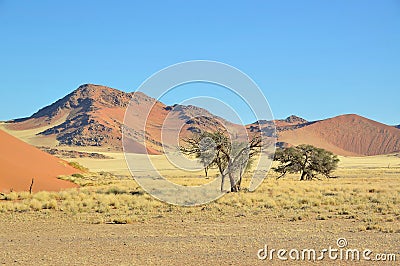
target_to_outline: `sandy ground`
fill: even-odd
[[[112,158],[114,159],[73,158],[66,160],[71,161],[75,161],[87,167],[93,172],[106,171],[118,175],[130,175],[125,158],[124,154],[120,152],[108,152],[92,149],[72,149],[85,152],[97,152]],[[357,169],[390,168],[400,168],[400,157],[397,153],[392,155],[365,156],[363,157],[348,157],[340,156],[339,169]],[[150,157],[156,168],[162,172],[163,174],[176,176],[187,175],[189,174],[187,172],[181,173],[168,162],[163,155],[151,155]],[[140,161],[145,159],[147,155],[136,154],[131,156],[135,156],[139,166],[140,166]],[[143,169],[138,168],[133,171],[139,174],[143,174]],[[193,173],[202,175],[203,172],[199,173]]]
[[[189,214],[178,216],[154,217],[148,221],[125,225],[111,224],[89,224],[79,221],[79,217],[70,217],[59,214],[5,214],[1,215],[0,240],[0,264],[7,265],[162,265],[278,265],[284,263],[275,256],[273,260],[259,260],[256,253],[267,244],[270,249],[310,249],[337,248],[337,238],[346,238],[349,248],[363,250],[367,248],[375,253],[397,253],[397,262],[380,262],[379,265],[398,265],[400,258],[400,234],[387,234],[379,232],[358,232],[354,223],[341,220],[317,221],[300,221],[290,222],[286,220],[264,218],[259,216],[250,217],[238,216],[223,217],[218,221],[209,221],[206,216]],[[327,256],[324,260],[316,262],[322,265],[353,265],[354,261],[329,260]],[[288,260],[285,265],[309,264],[309,261],[298,261]],[[375,265],[379,262],[361,261],[357,265]]]

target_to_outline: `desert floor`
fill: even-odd
[[[331,246],[336,248],[336,239],[345,237],[351,248],[363,249],[368,248],[377,253],[397,253],[398,259],[399,233],[391,234],[373,231],[358,232],[356,223],[342,220],[316,221],[298,221],[290,222],[285,219],[272,219],[256,216],[251,217],[229,215],[221,216],[219,221],[209,221],[206,214],[155,217],[147,221],[130,224],[90,224],[61,215],[47,214],[38,214],[34,215],[2,215],[1,237],[0,263],[7,265],[11,264],[38,265],[144,265],[148,264],[169,265],[278,265],[285,263],[277,258],[273,260],[259,260],[256,252],[267,244],[270,248],[281,249],[311,249],[320,250]],[[324,265],[329,264],[334,265],[353,264],[353,261],[336,261],[325,258],[320,264]],[[308,261],[289,261],[287,265],[311,263]],[[380,262],[384,265],[396,265],[398,262]],[[369,265],[370,261],[360,261],[359,265]]]
[[[398,265],[400,258],[400,160],[398,155],[352,158],[341,158],[341,164],[335,174],[339,178],[310,181],[298,181],[295,175],[277,181],[272,173],[255,192],[230,193],[210,204],[194,207],[178,207],[159,202],[144,192],[131,177],[127,177],[122,154],[107,154],[115,159],[70,159],[90,168],[90,172],[76,177],[62,177],[80,185],[80,189],[71,189],[59,192],[41,192],[30,195],[26,192],[14,192],[0,197],[0,264],[9,265],[139,265],[153,264],[160,265],[276,265],[310,264],[310,261],[279,260],[275,252],[273,260],[258,260],[257,251],[263,248],[292,250],[314,249],[318,252],[325,248],[337,248],[337,239],[345,238],[348,244],[344,249],[371,249],[371,259],[377,254],[395,254],[397,261],[360,261],[357,265]],[[166,166],[165,172],[177,183],[198,184],[205,182],[198,172],[190,176],[183,176]],[[323,265],[352,265],[355,261],[331,260],[325,254],[325,259],[316,263]],[[155,156],[161,166],[164,159]]]

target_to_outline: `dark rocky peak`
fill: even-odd
[[[293,115],[290,116],[283,120],[285,122],[290,123],[294,123],[292,124],[297,123],[295,124],[303,123],[307,123],[308,121],[300,117]]]

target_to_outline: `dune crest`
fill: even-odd
[[[390,126],[353,114],[348,114],[315,122],[297,129],[280,132],[278,135],[278,141],[285,142],[293,145],[304,144],[309,144],[324,148],[340,155],[350,156],[359,155],[374,155],[394,153],[400,151],[400,131],[394,127]]]

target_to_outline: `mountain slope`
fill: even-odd
[[[100,147],[104,149],[122,151],[122,127],[126,110],[131,103],[130,113],[126,117],[125,129],[129,136],[129,152],[140,153],[160,154],[163,150],[162,144],[176,146],[176,136],[167,134],[165,132],[175,131],[180,128],[179,139],[199,130],[215,130],[224,126],[235,132],[240,127],[223,119],[213,115],[204,109],[198,107],[178,105],[168,106],[140,92],[128,93],[104,86],[89,84],[84,84],[63,98],[37,112],[30,117],[9,122],[6,126],[6,130],[28,131],[34,129],[39,129],[35,136],[27,140],[35,139],[34,145],[39,145],[41,140],[54,139],[58,145],[89,147]],[[139,135],[145,131],[146,147],[138,141]],[[161,140],[161,131],[167,137]],[[152,110],[149,114],[145,115],[146,110]]]
[[[340,155],[369,155],[386,154],[400,151],[400,130],[392,126],[388,126],[357,115],[345,115],[319,121],[310,122],[302,118],[292,115],[285,119],[270,121],[261,120],[246,126],[246,131],[242,126],[231,123],[199,107],[179,105],[168,106],[140,92],[128,93],[104,86],[89,84],[85,84],[63,98],[37,112],[30,117],[11,121],[6,124],[5,129],[26,141],[37,146],[66,146],[95,147],[108,150],[117,151],[122,151],[122,126],[127,137],[124,142],[130,147],[126,151],[134,153],[162,154],[165,148],[176,149],[179,140],[192,134],[203,130],[210,131],[223,130],[240,139],[244,138],[247,131],[251,133],[262,132],[266,137],[278,137],[278,146],[282,147],[301,144],[310,144],[327,149]],[[145,138],[145,143],[140,140]]]
[[[296,145],[306,143],[330,150],[340,155],[373,155],[394,153],[400,151],[400,131],[393,127],[385,125],[375,121],[353,114],[343,115],[328,119],[319,121],[313,123],[297,129],[282,132],[278,133],[278,141]]]
[[[117,148],[121,143],[120,129],[123,119],[125,109],[130,99],[131,94],[102,86],[85,84],[63,98],[48,106],[40,110],[28,118],[20,119],[14,121],[7,126],[8,129],[24,130],[49,126],[46,130],[38,133],[39,136],[54,136],[61,145],[80,146],[107,146],[113,148]]]
[[[33,177],[34,178],[33,191],[39,191],[43,190],[50,191],[56,191],[68,188],[76,187],[78,186],[65,180],[56,179],[60,175],[69,175],[75,173],[79,173],[80,171],[68,165],[67,162],[55,157],[36,148],[0,130],[0,144],[1,148],[0,159],[0,192],[6,193],[12,191],[28,191]]]

